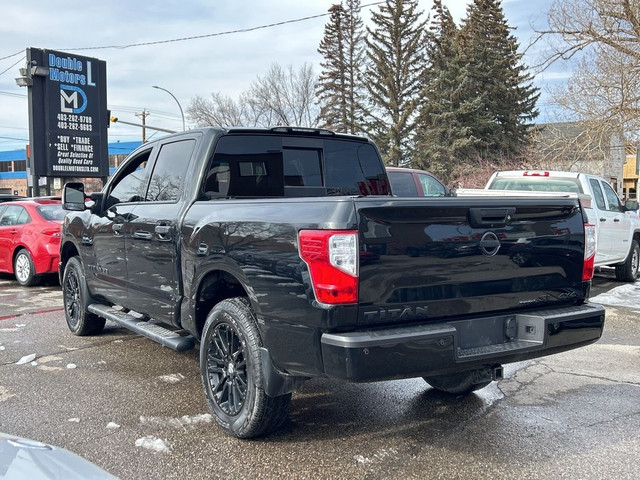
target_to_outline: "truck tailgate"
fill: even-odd
[[[362,326],[405,323],[470,316],[490,312],[581,303],[586,296],[586,287],[582,281],[584,254],[584,230],[582,213],[576,199],[562,198],[548,199],[465,197],[461,198],[412,199],[395,198],[391,200],[368,198],[355,200],[359,224],[360,246],[359,322]]]

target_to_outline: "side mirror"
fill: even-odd
[[[62,195],[62,205],[65,210],[76,211],[84,211],[86,208],[84,186],[82,183],[74,182],[69,182],[64,184]]]
[[[635,201],[627,200],[624,205],[626,210],[629,211],[633,211],[638,210],[639,205],[638,201]]]

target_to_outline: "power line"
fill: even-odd
[[[25,57],[27,56],[23,57],[6,69],[4,71],[0,72],[0,76],[7,72],[14,67],[27,58]]]
[[[12,54],[2,57],[0,57],[0,61],[16,56],[24,52],[21,50],[17,52],[13,54]]]
[[[301,22],[322,17],[329,16],[330,12],[288,20],[242,29],[192,36],[163,40],[127,44],[85,47],[69,48],[60,49],[73,51],[88,50],[117,49],[125,49],[134,47],[155,45],[179,42],[213,37],[241,33],[245,33],[274,27],[289,24]],[[359,6],[361,9],[385,3],[385,1],[379,1]]]
[[[28,95],[24,94],[20,94],[12,92],[0,91],[0,95],[11,96],[11,97],[22,98],[26,99]]]

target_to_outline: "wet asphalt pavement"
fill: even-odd
[[[75,337],[66,328],[59,285],[21,288],[9,276],[0,276],[0,431],[47,442],[72,450],[122,479],[207,478],[316,478],[577,479],[636,479],[640,473],[640,298],[629,307],[608,308],[604,338],[589,347],[505,367],[505,379],[467,397],[449,397],[431,390],[421,379],[354,385],[326,379],[313,379],[293,396],[290,418],[280,432],[259,440],[243,441],[225,436],[211,421],[198,375],[198,351],[177,353],[108,322],[103,334],[93,337]],[[595,279],[592,295],[606,292],[622,284],[601,276]],[[36,353],[35,363],[16,364],[22,357]]]

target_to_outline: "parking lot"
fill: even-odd
[[[102,336],[74,337],[65,325],[60,288],[54,283],[34,288],[21,288],[7,275],[0,279],[0,431],[44,441],[72,450],[122,479],[195,478],[569,478],[636,478],[640,467],[640,289],[638,281],[621,295],[629,304],[607,307],[607,322],[603,339],[591,346],[537,360],[506,366],[505,379],[467,397],[448,397],[431,390],[421,379],[365,384],[353,384],[315,378],[294,394],[290,417],[281,432],[255,441],[240,441],[222,434],[209,417],[199,378],[197,350],[180,354],[109,323]],[[612,299],[623,285],[605,274],[595,277],[592,297]],[[22,358],[35,354],[35,361],[17,364]]]

